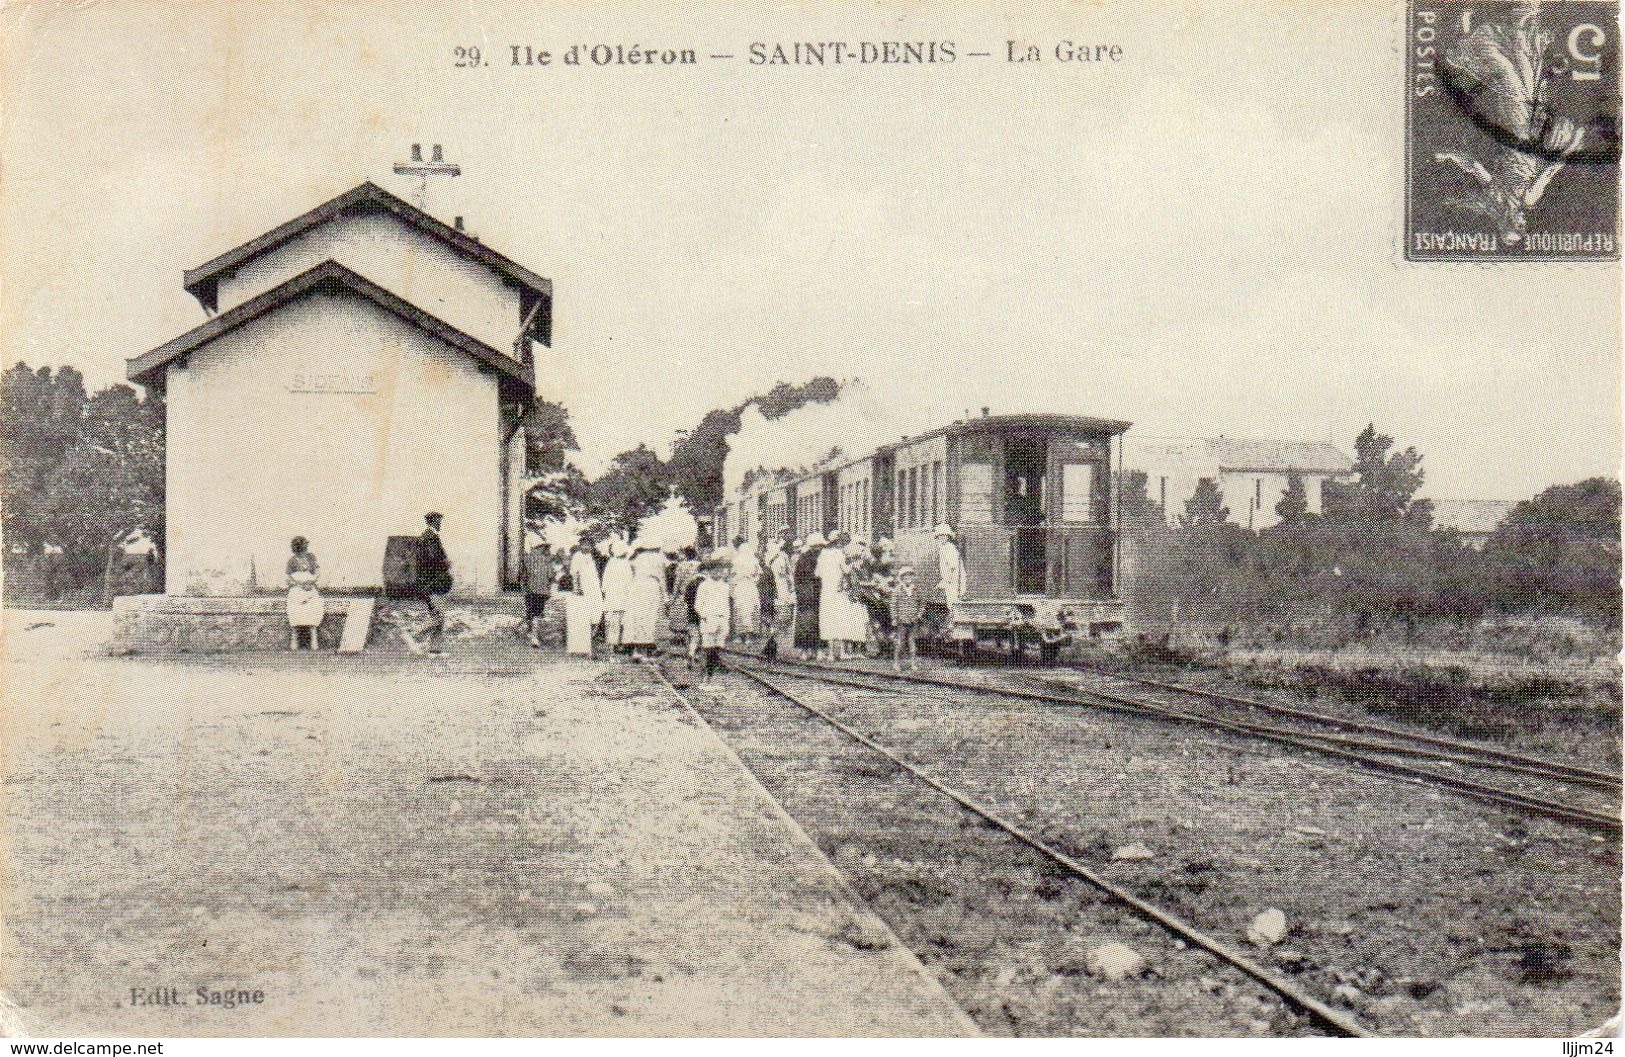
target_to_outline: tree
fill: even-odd
[[[1570,485],[1553,486],[1514,507],[1485,544],[1485,556],[1496,564],[1500,602],[1504,608],[1524,608],[1571,613],[1617,626],[1620,603],[1621,546],[1620,481],[1595,477]]]
[[[137,527],[145,527],[161,543],[164,523],[164,409],[157,395],[142,397],[130,385],[112,385],[87,398],[81,375],[71,368],[32,370],[20,362],[0,376],[0,408],[6,427],[0,431],[0,451],[4,458],[2,525],[8,542],[21,543],[28,553],[38,554],[47,543],[62,548],[62,558],[53,560],[55,569],[66,574],[67,586],[80,586],[101,572],[112,540]]]
[[[128,385],[116,385],[100,391],[87,401],[78,439],[52,476],[46,489],[44,523],[50,538],[64,545],[74,566],[86,571],[99,568],[113,539],[143,527],[159,542],[163,542],[165,490],[163,405],[156,397],[143,399]]]
[[[543,474],[563,472],[566,468],[569,453],[579,451],[579,444],[570,422],[568,410],[560,403],[537,398],[523,416],[522,424],[526,437],[526,476],[538,477]]]
[[[1329,481],[1324,485],[1323,506],[1326,517],[1347,525],[1370,525],[1403,521],[1425,529],[1432,524],[1432,502],[1415,498],[1425,479],[1421,455],[1413,446],[1389,455],[1394,442],[1392,437],[1377,433],[1373,424],[1369,424],[1355,440],[1354,480],[1346,482]]]
[[[1214,478],[1200,478],[1192,497],[1186,501],[1184,514],[1180,518],[1180,525],[1188,529],[1212,526],[1228,522],[1230,511],[1223,505],[1222,496]]]
[[[586,504],[588,513],[604,520],[629,533],[634,531],[642,519],[661,507],[669,496],[671,475],[670,467],[645,445],[641,444],[636,448],[617,455],[606,472],[589,485]]]
[[[820,376],[797,386],[780,381],[767,393],[752,397],[730,408],[714,410],[706,414],[698,425],[674,444],[669,464],[671,483],[688,502],[692,510],[703,511],[712,510],[722,502],[725,464],[729,449],[728,438],[739,431],[744,410],[754,403],[767,420],[778,419],[807,404],[831,402],[839,396],[841,385],[834,378]]]
[[[53,474],[57,472],[79,437],[87,398],[81,374],[70,366],[55,371],[48,366],[33,370],[21,361],[0,376],[0,459],[3,463],[3,478],[0,482],[0,521],[8,544],[20,544],[33,554],[51,537],[43,503]]]
[[[1295,527],[1302,525],[1309,517],[1306,487],[1302,477],[1297,471],[1290,471],[1287,486],[1280,500],[1274,508],[1281,525]]]
[[[1145,471],[1128,471],[1122,478],[1120,483],[1118,516],[1122,533],[1143,532],[1167,527],[1164,514],[1160,505],[1149,497],[1148,477]]]

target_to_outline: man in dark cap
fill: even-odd
[[[432,511],[425,515],[426,528],[417,540],[417,585],[419,596],[426,606],[430,619],[426,631],[429,641],[428,653],[439,653],[441,637],[444,629],[444,616],[435,603],[435,596],[447,593],[452,585],[449,559],[440,537],[442,514]]]

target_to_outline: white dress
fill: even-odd
[[[578,656],[591,656],[594,619],[597,607],[583,595],[572,592],[565,595],[566,637],[566,648],[568,653]]]
[[[593,629],[602,615],[602,600],[596,563],[590,555],[578,552],[571,557],[570,568],[572,590],[566,597],[566,648],[568,653],[578,656],[592,656]]]
[[[950,608],[956,605],[965,592],[965,572],[959,550],[956,544],[949,540],[944,540],[938,551],[939,577],[946,603]]]
[[[603,604],[603,596],[596,562],[589,553],[577,552],[570,560],[570,574],[574,592],[584,598],[588,604],[582,610],[591,614],[587,619],[590,624],[595,624],[602,614]]]
[[[623,629],[623,642],[629,645],[654,645],[659,641],[666,601],[665,580],[666,559],[659,551],[645,550],[637,554],[632,561],[632,578],[627,597]]]
[[[724,646],[727,635],[730,607],[730,593],[727,583],[706,576],[700,581],[695,598],[695,610],[700,622],[700,645],[709,648]]]
[[[846,556],[840,548],[829,545],[820,552],[814,572],[820,582],[819,605],[819,635],[825,641],[860,641],[864,636],[862,632],[853,633],[853,603],[848,593],[841,586],[846,566]]]
[[[602,575],[603,605],[606,622],[606,637],[610,645],[620,645],[623,640],[624,616],[626,610],[633,577],[631,560],[624,556],[617,555],[608,560]]]
[[[761,608],[761,603],[758,579],[761,573],[761,564],[754,551],[742,547],[735,555],[732,565],[732,583],[731,587],[733,632],[737,634],[753,634],[757,632]]]
[[[325,602],[317,588],[315,572],[305,568],[294,558],[289,561],[289,573],[290,585],[287,598],[287,613],[290,626],[295,628],[316,627],[320,625],[325,615]],[[309,565],[314,566],[313,557]]]

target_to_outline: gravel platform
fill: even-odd
[[[970,1035],[976,1028],[708,730],[692,722],[646,670],[530,652],[507,635],[450,644],[444,657],[229,656],[157,659],[106,657],[106,615],[5,612],[3,792],[4,906],[0,985],[30,1033],[54,1035]]]

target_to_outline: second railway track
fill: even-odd
[[[1096,687],[1067,687],[1064,691],[1032,689],[995,683],[962,681],[780,659],[773,663],[781,669],[842,686],[911,686],[962,694],[989,695],[1073,708],[1099,707],[1167,722],[1215,729],[1327,757],[1412,784],[1431,785],[1485,803],[1602,832],[1618,834],[1621,830],[1620,806],[1599,796],[1599,790],[1612,788],[1601,772],[1566,773],[1563,767],[1532,757],[1502,758],[1518,755],[1491,749],[1486,754],[1471,751],[1482,747],[1456,741],[1446,749],[1395,739],[1384,742],[1343,737],[1316,730],[1263,724],[1229,715],[1194,711],[1139,693]],[[1448,773],[1448,769],[1478,768],[1513,774],[1525,787],[1510,788]],[[1434,764],[1438,770],[1399,760],[1396,756]],[[1586,787],[1578,792],[1586,802],[1575,801],[1571,783]]]

